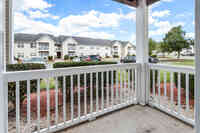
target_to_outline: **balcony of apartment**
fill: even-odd
[[[55,51],[56,49],[56,52],[61,52],[62,51],[62,47],[56,47]]]
[[[136,7],[137,35],[136,33],[137,43],[137,63],[91,66],[68,68],[39,70],[16,72],[7,72],[3,69],[0,70],[0,100],[1,109],[0,114],[0,132],[5,133],[78,133],[130,133],[191,133],[200,133],[200,100],[199,102],[200,94],[200,82],[197,81],[200,79],[200,64],[198,61],[195,68],[185,67],[179,67],[164,65],[152,64],[148,63],[148,21],[147,6],[158,0],[143,0],[117,0],[118,1]],[[196,35],[200,35],[200,1],[196,0],[197,31]],[[200,48],[200,38],[196,37],[196,59],[200,60],[199,50]],[[2,58],[0,61],[1,68],[4,68],[5,63],[4,60],[4,52],[0,52]],[[11,90],[14,90],[13,96],[8,97]],[[4,50],[4,45],[0,45],[0,50]],[[190,85],[194,83],[196,87]],[[25,93],[25,98],[21,93]],[[9,100],[14,103],[11,105]]]

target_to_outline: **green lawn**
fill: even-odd
[[[167,64],[181,66],[194,66],[195,65],[194,60],[184,60],[186,61],[181,61],[171,62],[167,62]]]

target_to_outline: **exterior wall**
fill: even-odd
[[[118,42],[115,42],[112,47],[112,56],[116,55],[119,56],[120,59],[122,56],[123,51],[122,50],[122,44]]]
[[[49,56],[51,56],[55,57],[56,55],[55,48],[55,44],[54,40],[53,40],[48,36],[44,36],[42,37],[38,40],[36,41],[37,45],[37,50],[39,55],[40,50],[39,49],[39,43],[42,43],[45,42],[43,43],[48,42],[49,44],[49,48],[48,53],[49,51]]]
[[[123,48],[123,52],[122,57],[124,57],[128,55],[132,55],[135,54],[136,56],[136,52],[133,45],[129,43]]]
[[[67,52],[69,52],[68,48],[68,44],[76,44],[76,47],[78,43],[72,38],[69,38],[65,40],[62,45],[62,55],[63,57],[62,58],[64,59],[64,56],[70,54]],[[77,50],[74,51],[77,52]]]

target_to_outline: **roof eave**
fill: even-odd
[[[128,5],[133,7],[137,7],[138,5],[138,1],[140,0],[112,0],[126,5]],[[147,4],[148,6],[154,4],[156,2],[161,1],[159,0],[147,0]]]

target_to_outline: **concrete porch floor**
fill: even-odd
[[[193,128],[174,118],[164,113],[152,108],[148,107],[144,107],[136,105],[122,110],[111,113],[102,117],[100,117],[93,121],[87,122],[59,132],[57,133],[195,133],[194,128]]]

